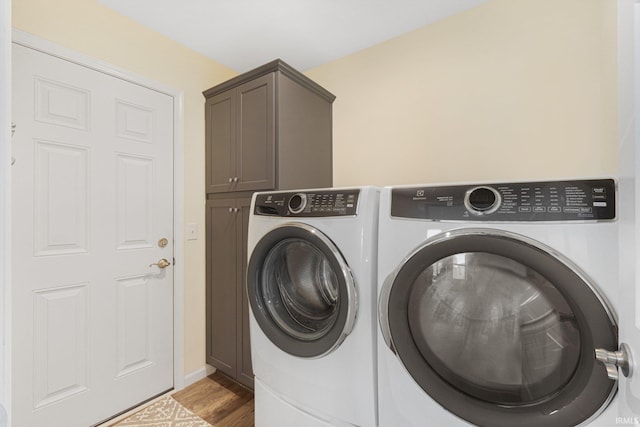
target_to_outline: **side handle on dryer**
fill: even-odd
[[[605,366],[609,378],[613,380],[619,380],[619,370],[627,378],[632,376],[633,372],[633,360],[629,346],[625,343],[621,343],[619,351],[610,351],[603,349],[595,349],[595,358]]]

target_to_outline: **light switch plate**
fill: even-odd
[[[197,240],[198,236],[197,223],[187,223],[186,226],[186,239],[189,240]]]

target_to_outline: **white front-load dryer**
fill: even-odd
[[[249,222],[248,247],[247,291],[250,304],[250,331],[253,369],[255,377],[255,421],[257,427],[310,426],[355,426],[372,427],[377,425],[376,339],[377,319],[377,282],[376,278],[377,228],[379,189],[371,187],[324,189],[256,193],[253,197]]]
[[[427,185],[385,188],[381,191],[379,227],[379,427],[412,426],[570,427],[578,425],[609,426],[616,425],[616,383],[614,365],[596,360],[596,352],[603,360],[618,350],[618,331],[615,311],[617,292],[617,261],[616,185],[612,179],[457,185]]]

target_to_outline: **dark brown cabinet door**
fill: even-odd
[[[206,118],[206,143],[205,147],[206,165],[206,175],[207,193],[232,191],[236,174],[236,137],[237,133],[236,90],[229,90],[207,99],[205,106]]]
[[[212,193],[275,189],[274,158],[275,145],[274,82],[274,72],[251,81],[207,99],[206,104],[206,124],[207,192]]]
[[[251,364],[249,325],[249,310],[245,287],[245,282],[247,255],[247,237],[250,203],[250,197],[211,199],[207,200],[207,285],[206,289],[207,311],[207,363],[215,367],[248,387],[253,388],[253,375]]]
[[[236,260],[237,256],[235,248],[237,237],[236,216],[233,210],[236,202],[232,199],[207,200],[207,284],[206,288],[207,312],[207,362],[231,377],[236,377],[236,326],[234,322],[236,315],[236,306],[229,301],[236,301],[237,287],[237,273]]]
[[[274,105],[274,72],[241,85],[237,88],[238,112],[238,126],[236,163],[237,167],[234,179],[234,191],[266,190],[275,188],[274,173],[275,166],[274,161],[275,139],[274,126],[275,122]]]

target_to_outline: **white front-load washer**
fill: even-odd
[[[610,359],[606,364],[595,358],[612,359],[618,349],[616,307],[618,266],[617,254],[616,187],[612,179],[457,185],[426,185],[383,188],[380,201],[378,274],[379,284],[379,427],[414,426],[566,427],[580,425],[609,426],[616,425],[616,379],[617,370]]]
[[[377,228],[379,189],[372,187],[323,189],[255,193],[252,200],[248,237],[247,291],[250,304],[250,327],[252,360],[255,379],[255,421],[257,427],[310,426],[355,426],[372,427],[377,425],[376,339],[377,319],[377,282],[376,278]]]

